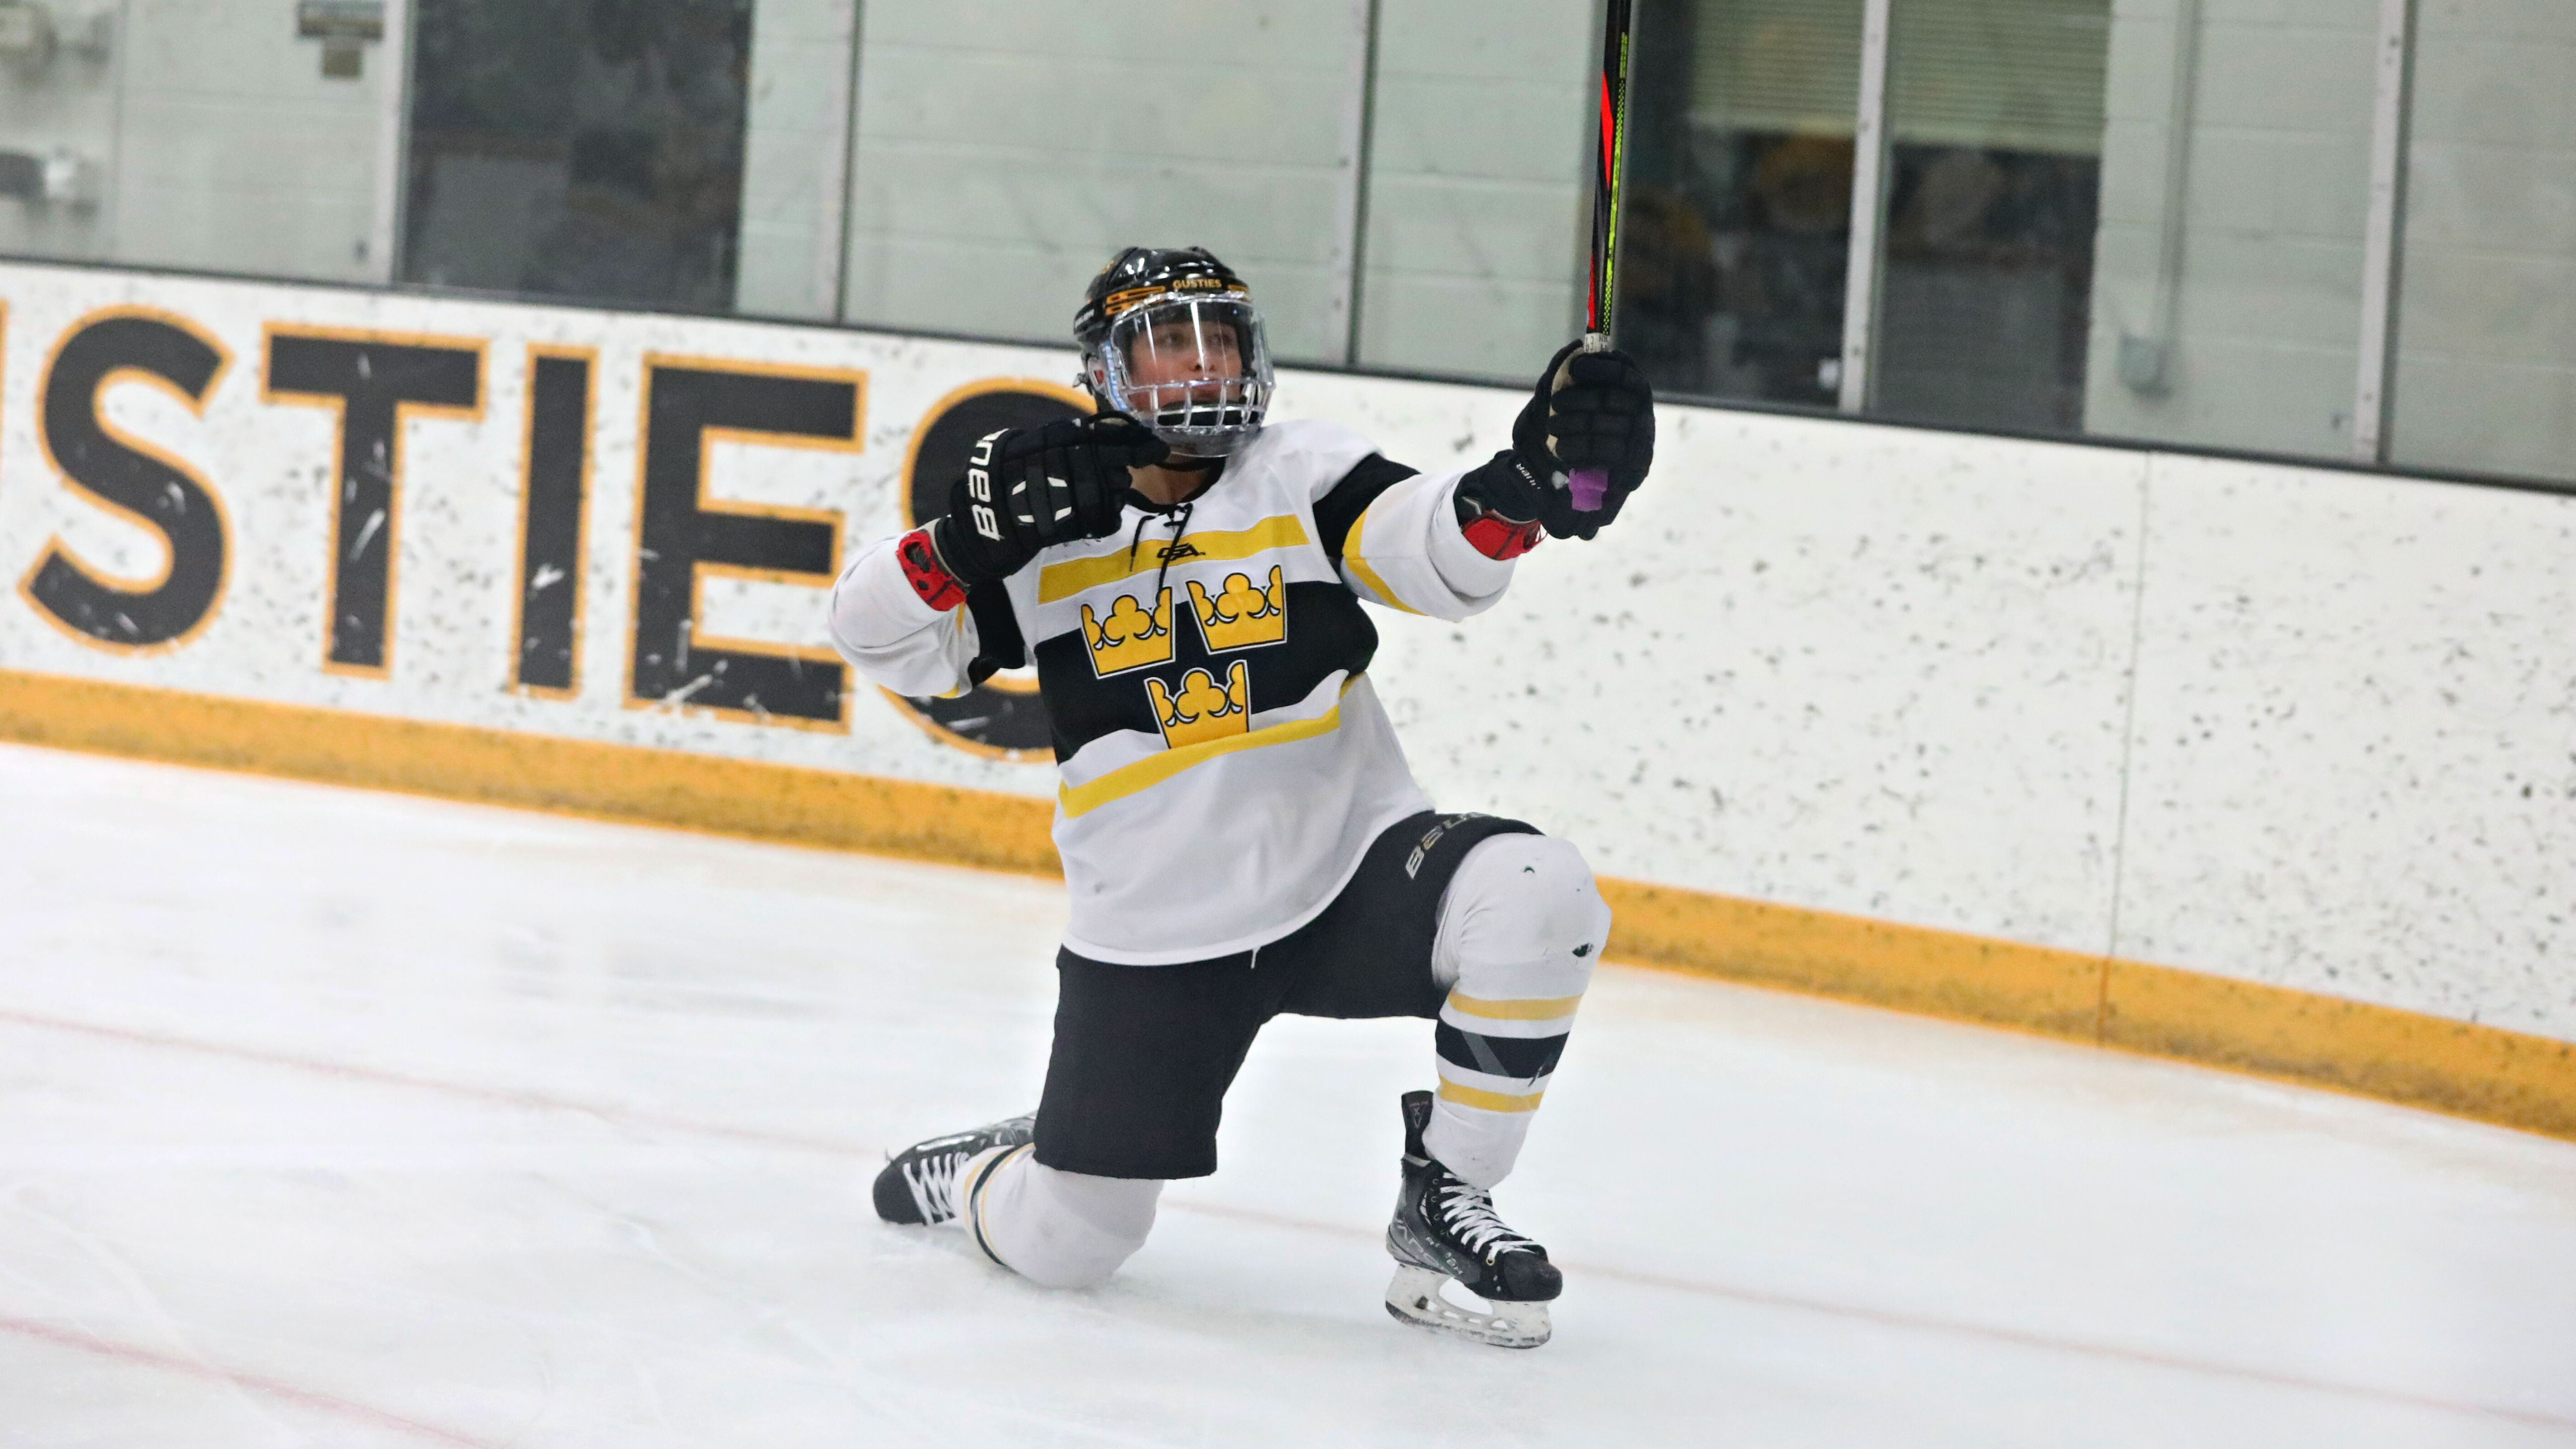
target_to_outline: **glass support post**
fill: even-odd
[[[2357,380],[2353,416],[2352,457],[2366,463],[2386,463],[2402,259],[2415,0],[2382,0],[2375,56],[2375,90]]]
[[[404,201],[408,188],[408,143],[411,79],[409,56],[415,9],[412,0],[385,0],[384,33],[375,62],[379,69],[379,103],[375,142],[373,207],[365,258],[369,279],[388,285],[397,277]]]
[[[1337,271],[1331,305],[1335,314],[1333,321],[1343,340],[1341,361],[1347,366],[1359,363],[1370,159],[1373,143],[1374,97],[1381,0],[1352,0],[1352,16],[1357,32],[1351,63],[1351,84],[1343,117],[1341,151],[1345,161],[1334,221]]]
[[[859,96],[861,32],[864,16],[863,0],[850,0],[843,17],[847,48],[846,62],[837,71],[830,108],[842,121],[825,157],[822,175],[826,192],[824,205],[820,207],[813,259],[813,296],[834,323],[846,321],[848,240],[855,187],[855,160]]]
[[[1888,155],[1887,106],[1892,10],[1892,0],[1865,0],[1855,132],[1851,217],[1838,389],[1839,410],[1851,413],[1863,412],[1869,404],[1880,301]]]
[[[2176,334],[2186,238],[2187,192],[2197,80],[2201,0],[2176,0],[2165,128],[2157,258],[2148,321],[2143,331],[2122,333],[2115,361],[2119,379],[2140,394],[2162,394],[2171,384],[2170,370]]]

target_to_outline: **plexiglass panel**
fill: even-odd
[[[769,316],[829,319],[838,316],[858,0],[754,0],[735,310]]]
[[[1620,346],[1638,355],[1659,387],[1678,393],[1826,406],[1833,402],[1839,379],[1862,13],[1861,0],[1642,0],[1638,7],[1638,66],[1632,84],[1634,118],[1616,321]]]
[[[0,35],[0,252],[333,280],[380,280],[390,267],[392,198],[388,173],[400,91],[399,28],[366,18],[401,6],[362,6],[332,27],[272,0],[51,0],[18,4]]]
[[[1246,278],[1266,313],[1272,349],[1283,360],[1344,361],[1367,26],[1364,0],[1281,0],[1215,5],[1179,0],[1101,0],[1076,6],[1016,0],[865,6],[846,310],[851,322],[1063,342],[1086,283],[1124,245],[1207,246]]]
[[[1599,0],[993,1],[864,6],[859,0],[0,0],[0,253],[312,280],[394,282],[1062,343],[1088,278],[1126,244],[1208,245],[1252,280],[1281,360],[1519,381],[1581,325]],[[1854,197],[1868,0],[1638,0],[1616,335],[1669,397],[1840,407],[1849,293],[1871,297],[1863,410],[1896,420],[2232,449],[2576,483],[2576,3],[2562,0],[1887,0],[1884,196]],[[1849,288],[1854,215],[1878,222],[1867,288]],[[2394,204],[2373,208],[2373,148],[2397,177]]]
[[[1889,176],[1871,411],[1952,425],[2069,432],[2082,425],[2110,0],[1945,0],[1895,5],[1888,79]]]
[[[2347,458],[2352,448],[2380,0],[2114,0],[2108,61],[2101,195],[2083,423],[2088,431],[2137,438]]]
[[[2406,197],[2392,438],[2393,461],[2445,468],[2576,480],[2576,5],[2563,0],[2426,0],[2418,12],[2410,177]]]
[[[407,281],[496,291],[715,309],[733,305],[740,229],[752,0],[417,0],[403,275]]]
[[[1558,347],[1581,331],[1585,232],[1591,204],[1595,22],[1588,5],[1530,6],[1498,25],[1491,0],[1380,0],[1358,357],[1363,365],[1527,382]]]

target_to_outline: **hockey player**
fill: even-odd
[[[1405,1094],[1401,1191],[1386,1243],[1399,1266],[1387,1306],[1400,1319],[1512,1347],[1544,1343],[1561,1277],[1540,1245],[1503,1224],[1489,1194],[1511,1169],[1606,937],[1610,916],[1577,849],[1512,819],[1436,813],[1410,773],[1365,673],[1377,640],[1360,602],[1457,621],[1494,605],[1520,556],[1547,536],[1591,539],[1646,475],[1654,446],[1651,390],[1624,354],[1559,352],[1515,424],[1512,446],[1475,468],[1428,475],[1384,459],[1358,434],[1325,422],[1264,423],[1274,381],[1260,320],[1243,281],[1202,248],[1124,250],[1090,284],[1074,322],[1097,415],[980,439],[942,517],[858,553],[832,593],[832,638],[866,677],[907,697],[949,694],[1034,658],[1061,774],[1054,833],[1071,899],[1051,1057],[1037,1112],[916,1144],[893,1158],[874,1184],[876,1210],[896,1224],[962,1223],[992,1260],[1048,1287],[1097,1283],[1144,1243],[1164,1181],[1213,1173],[1221,1101],[1258,1030],[1271,1015],[1434,1017],[1438,1090]],[[1575,512],[1563,477],[1584,466],[1607,468],[1611,488],[1597,512]],[[1481,1313],[1441,1297],[1446,1280],[1487,1301]]]

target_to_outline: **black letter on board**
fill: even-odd
[[[584,583],[583,530],[587,478],[592,360],[588,355],[537,353],[531,360],[517,642],[512,682],[519,688],[567,693],[576,686],[581,595]]]
[[[826,650],[733,641],[697,643],[694,594],[701,568],[824,587],[836,571],[837,530],[826,514],[756,505],[713,503],[702,494],[709,431],[757,435],[746,440],[856,447],[859,388],[854,380],[715,370],[648,360],[645,451],[641,485],[637,596],[630,690],[634,699],[836,724],[842,720],[847,668]]]
[[[304,335],[279,330],[269,336],[267,387],[273,401],[315,401],[336,407],[341,414],[339,453],[334,473],[332,578],[326,667],[378,675],[388,668],[392,619],[393,562],[398,556],[401,423],[406,412],[419,409],[471,416],[479,409],[481,351],[471,346],[446,347],[375,339]]]
[[[158,582],[137,591],[102,581],[70,557],[59,543],[49,548],[25,586],[30,599],[71,630],[113,647],[144,648],[181,639],[207,619],[224,584],[228,544],[222,513],[205,486],[173,460],[113,433],[99,415],[100,392],[116,372],[133,371],[173,388],[194,412],[200,409],[225,360],[219,348],[183,327],[154,317],[117,314],[85,324],[59,347],[43,384],[40,418],[47,450],[73,486],[164,536],[169,564]]]

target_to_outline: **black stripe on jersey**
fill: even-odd
[[[1028,661],[1028,652],[1004,582],[997,579],[977,584],[967,591],[967,608],[977,627],[979,653],[968,667],[970,682],[979,685],[999,670],[1024,667]]]
[[[1373,657],[1378,634],[1353,593],[1340,582],[1291,582],[1286,585],[1286,638],[1279,643],[1211,654],[1204,643],[1181,579],[1168,584],[1175,596],[1173,657],[1168,663],[1100,678],[1093,669],[1087,641],[1079,627],[1039,642],[1035,649],[1041,694],[1053,726],[1056,755],[1061,763],[1095,738],[1120,730],[1160,733],[1146,681],[1157,678],[1175,694],[1193,666],[1219,674],[1236,659],[1247,660],[1252,713],[1298,703],[1334,671],[1363,672]],[[1152,583],[1151,575],[1133,580],[1138,593]]]
[[[1437,1025],[1435,1039],[1437,1054],[1442,1060],[1465,1069],[1510,1079],[1533,1080],[1554,1071],[1570,1031],[1539,1038],[1504,1037],[1465,1032],[1443,1021]]]
[[[1414,475],[1418,471],[1373,453],[1359,462],[1315,504],[1314,511],[1322,546],[1338,568],[1343,556],[1345,540],[1350,529],[1371,503],[1396,483]]]

